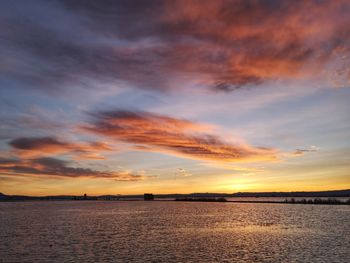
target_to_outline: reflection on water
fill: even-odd
[[[72,201],[68,202],[42,202],[0,203],[0,262],[350,262],[350,206],[333,206],[269,204],[207,203],[159,202],[133,202]]]

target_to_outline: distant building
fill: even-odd
[[[145,193],[144,195],[144,199],[145,201],[149,201],[154,200],[154,195],[150,193]]]

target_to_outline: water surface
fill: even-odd
[[[286,204],[262,204],[174,202],[112,201],[53,201],[51,202],[22,202],[0,203],[0,262],[328,262],[350,262],[350,206]]]

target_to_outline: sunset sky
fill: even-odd
[[[0,192],[7,194],[43,195],[74,194],[141,194],[145,192],[162,193],[264,191],[306,191],[350,188],[350,1],[335,0],[295,1],[191,1],[90,1],[86,0],[14,1],[0,1]]]

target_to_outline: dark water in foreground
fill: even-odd
[[[0,262],[209,262],[350,262],[350,206],[267,204],[214,203],[158,202],[128,201],[114,202],[92,201],[70,201],[66,202],[44,202],[0,203]]]

